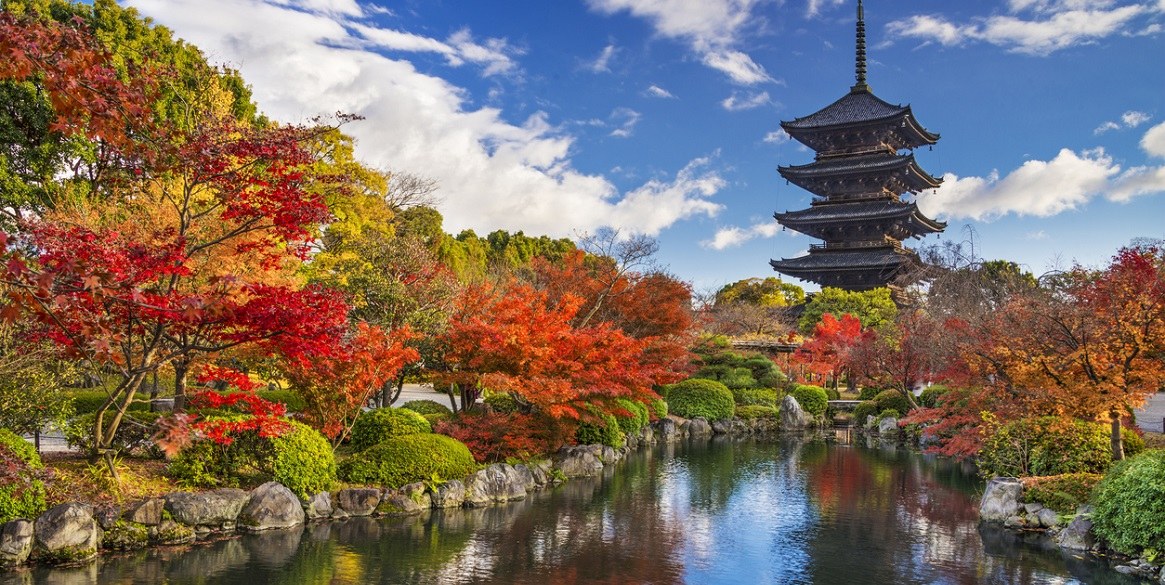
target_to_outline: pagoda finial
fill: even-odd
[[[866,41],[863,4],[862,0],[858,0],[856,34],[856,83],[850,90],[855,93],[862,92],[869,92],[870,88],[866,80],[867,63],[866,62]]]

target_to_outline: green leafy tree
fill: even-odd
[[[848,291],[836,288],[828,287],[813,295],[806,305],[799,322],[799,329],[806,334],[811,334],[825,313],[829,313],[838,316],[850,314],[858,318],[863,328],[878,328],[893,322],[898,313],[898,309],[887,288],[881,288],[864,291]]]

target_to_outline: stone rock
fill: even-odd
[[[554,465],[566,478],[595,476],[601,473],[604,465],[597,455],[592,451],[580,446],[574,447],[564,447],[554,456]]]
[[[867,415],[865,423],[863,428],[870,429],[874,428],[878,425],[877,417],[873,415]]]
[[[1038,519],[1039,525],[1040,525],[1046,528],[1055,528],[1059,523],[1059,515],[1053,510],[1046,508],[1042,508],[1035,513],[1035,515]]]
[[[430,509],[432,505],[431,497],[425,484],[421,482],[416,482],[403,486],[399,492],[409,498],[416,503],[423,509]]]
[[[305,513],[298,497],[287,487],[277,482],[271,481],[261,485],[254,490],[238,515],[238,524],[240,528],[250,531],[259,531],[297,526],[305,522]]]
[[[1025,517],[1017,515],[1013,515],[1008,517],[1004,522],[1004,526],[1007,528],[1021,528],[1027,526],[1027,521]]]
[[[525,487],[525,479],[511,466],[507,464],[494,464],[473,474],[466,478],[465,504],[471,507],[481,507],[494,503],[502,503],[514,500],[524,499],[527,495]]]
[[[161,545],[176,545],[187,544],[194,541],[196,536],[194,528],[174,521],[175,520],[165,519],[157,526],[148,527],[148,534],[151,541]]]
[[[783,430],[799,430],[804,429],[810,426],[811,420],[808,414],[804,411],[796,400],[792,395],[786,395],[783,399],[780,406],[780,425]]]
[[[388,490],[374,511],[379,515],[393,517],[400,517],[420,514],[426,508],[422,508],[419,504],[407,495],[398,490]]]
[[[350,488],[341,490],[337,494],[335,504],[348,516],[370,516],[380,503],[382,495],[380,489],[370,488]]]
[[[198,530],[233,529],[242,508],[249,498],[247,492],[234,488],[223,488],[205,492],[196,493],[176,492],[165,495],[165,508],[177,522],[194,527]]]
[[[1087,551],[1092,549],[1096,543],[1095,537],[1092,531],[1092,521],[1087,515],[1077,515],[1059,534],[1057,538],[1057,542],[1060,548],[1075,551]]]
[[[1024,503],[1023,506],[1024,509],[1027,514],[1035,514],[1044,508],[1043,504],[1035,503]]]
[[[521,464],[513,465],[513,470],[514,476],[518,483],[527,494],[535,490],[539,487],[532,470],[527,465]]]
[[[148,526],[155,526],[160,525],[163,519],[163,513],[165,506],[165,500],[161,498],[152,498],[136,503],[123,513],[123,519],[127,521]]]
[[[622,451],[617,450],[609,446],[602,445],[597,455],[604,464],[605,465],[610,465],[621,461],[623,457]]]
[[[881,419],[878,423],[878,431],[880,435],[894,435],[899,432],[898,419],[894,417],[888,417]]]
[[[668,443],[677,441],[680,437],[680,432],[675,420],[668,418],[663,418],[655,423],[658,433],[660,441]]]
[[[648,446],[656,443],[655,430],[652,425],[646,425],[640,429],[639,440],[641,446]]]
[[[463,482],[459,480],[451,480],[443,483],[431,492],[432,507],[437,508],[454,508],[461,507],[465,500],[465,486]]]
[[[0,530],[0,568],[23,564],[29,557],[33,548],[35,532],[33,522],[21,518],[4,524]]]
[[[71,562],[91,559],[97,555],[99,528],[93,514],[93,509],[91,505],[76,503],[66,503],[54,507],[39,516],[34,523],[36,546],[36,557],[51,562]]]
[[[331,495],[327,492],[321,492],[311,496],[305,507],[305,515],[307,519],[316,519],[327,518],[331,516],[334,510]]]
[[[981,500],[980,509],[980,520],[991,522],[1002,522],[1015,515],[1020,509],[1019,501],[1023,490],[1022,484],[1018,479],[1011,477],[998,477],[989,480]]]
[[[732,419],[713,421],[711,424],[713,433],[719,435],[731,434],[734,429]]]
[[[639,446],[639,439],[638,435],[634,434],[625,434],[624,440],[625,442],[624,444],[627,449],[633,451],[638,450]]]
[[[146,547],[149,543],[149,529],[144,525],[123,520],[119,520],[103,532],[101,545],[104,549],[124,551],[134,550]]]
[[[686,433],[690,439],[704,439],[713,436],[713,429],[707,420],[701,417],[697,417],[687,421],[684,426],[686,427]]]
[[[553,463],[548,459],[544,459],[535,462],[531,462],[526,465],[531,473],[536,488],[539,489],[556,482],[553,475]]]
[[[121,517],[121,507],[114,504],[102,505],[94,507],[94,516],[102,530],[111,530]]]

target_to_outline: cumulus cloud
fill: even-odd
[[[808,0],[806,10],[806,16],[810,18],[818,16],[824,7],[839,6],[846,3],[849,0]]]
[[[1165,193],[1165,166],[1144,165],[1123,169],[1102,147],[1078,153],[1064,148],[1050,161],[1030,160],[1004,177],[995,171],[986,177],[961,177],[948,173],[937,193],[919,198],[919,207],[928,214],[950,218],[964,218],[978,220],[991,220],[1007,214],[1049,216],[1077,208],[1098,197],[1117,202],[1126,202],[1136,197]],[[1152,127],[1142,138],[1141,147],[1150,157],[1165,158],[1165,123]]]
[[[773,0],[585,0],[592,10],[608,15],[625,12],[648,21],[659,36],[686,42],[706,66],[725,73],[736,83],[747,85],[773,81],[765,69],[737,47],[746,31],[761,21],[754,12],[755,8]]]
[[[779,129],[768,133],[763,138],[763,142],[774,144],[783,144],[792,140],[792,137],[783,129]]]
[[[657,85],[650,85],[645,92],[649,97],[668,99],[674,99],[677,97],[667,90]]]
[[[718,251],[743,245],[748,241],[758,238],[772,238],[780,232],[780,226],[774,219],[769,221],[759,222],[745,228],[734,226],[730,226],[719,229],[712,238],[699,242],[702,247]]]
[[[505,119],[497,107],[470,108],[466,90],[433,74],[422,72],[395,53],[423,51],[440,55],[451,65],[473,63],[484,76],[516,71],[518,52],[501,39],[476,40],[467,28],[442,41],[377,28],[357,14],[359,6],[339,0],[300,0],[290,7],[288,0],[132,0],[129,4],[217,58],[229,60],[250,83],[259,106],[272,118],[294,122],[321,112],[344,111],[365,117],[343,128],[357,140],[357,156],[370,165],[403,170],[436,179],[440,183],[446,227],[449,231],[508,229],[566,237],[577,231],[609,226],[630,233],[655,234],[678,221],[700,215],[713,216],[722,208],[710,198],[725,185],[709,159],[698,159],[669,178],[657,178],[622,194],[607,177],[574,169],[570,155],[576,138],[540,111],[517,123]]]
[[[750,94],[739,94],[734,92],[731,96],[721,101],[721,105],[726,111],[734,112],[754,109],[771,103],[769,92],[761,92]]]
[[[1117,5],[1113,0],[1012,0],[1008,5],[1010,13],[975,18],[966,23],[955,23],[940,15],[917,15],[889,23],[886,28],[892,38],[916,39],[948,46],[959,46],[973,42],[984,42],[1005,48],[1012,52],[1043,56],[1069,47],[1090,43],[1117,34],[1137,34],[1132,31],[1145,18],[1162,10],[1148,4]]]

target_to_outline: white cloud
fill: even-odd
[[[1146,113],[1137,111],[1127,111],[1122,115],[1120,123],[1113,121],[1107,121],[1103,123],[1094,130],[1094,134],[1099,135],[1109,131],[1116,130],[1123,128],[1136,128],[1150,120],[1152,116]]]
[[[617,126],[609,135],[613,137],[626,138],[631,136],[635,127],[642,117],[640,113],[629,108],[619,107],[614,110],[609,118]]]
[[[618,49],[614,44],[608,44],[600,53],[596,59],[586,64],[586,68],[594,73],[609,72],[609,63],[616,53]]]
[[[634,16],[649,21],[659,36],[686,41],[705,65],[725,73],[735,82],[746,85],[773,81],[766,71],[749,56],[736,48],[745,32],[763,22],[753,9],[774,0],[586,0],[587,5],[593,10],[609,15],[625,11]]]
[[[360,44],[392,51],[422,53],[437,53],[445,57],[450,66],[460,66],[467,62],[483,66],[483,75],[488,76],[516,71],[517,67],[511,56],[521,55],[522,51],[509,45],[505,39],[487,39],[484,44],[476,43],[468,29],[460,29],[443,42],[435,39],[407,32],[375,27],[355,22],[346,24],[361,36],[343,40],[351,44]]]
[[[1014,0],[1009,3],[1011,13],[977,18],[966,24],[957,24],[937,15],[918,15],[889,23],[886,29],[892,37],[920,39],[927,42],[936,42],[945,46],[958,46],[971,42],[986,42],[1014,52],[1042,56],[1070,47],[1088,43],[1117,34],[1129,34],[1137,19],[1151,14],[1158,9],[1142,4],[1118,6],[1112,0]]]
[[[726,110],[733,112],[754,109],[765,105],[771,103],[770,95],[766,92],[760,92],[749,95],[742,95],[734,92],[731,96],[721,101],[721,106]]]
[[[1025,239],[1034,241],[1047,240],[1050,236],[1043,230],[1036,231],[1027,233],[1024,237]]]
[[[669,99],[675,99],[675,95],[663,88],[653,84],[644,91],[650,97]]]
[[[808,0],[806,11],[806,16],[810,18],[818,16],[824,7],[838,6],[847,3],[847,0]]]
[[[1148,130],[1142,139],[1140,144],[1143,150],[1151,156],[1159,158],[1165,158],[1165,123],[1161,123]]]
[[[1136,197],[1165,193],[1165,166],[1138,166],[1123,170],[1102,147],[1078,153],[1065,148],[1051,161],[1030,160],[1003,178],[995,171],[987,177],[960,177],[948,173],[936,194],[919,197],[918,204],[923,211],[934,216],[980,220],[990,220],[1008,214],[1046,217],[1077,208],[1098,197],[1117,202],[1126,202]],[[1149,156],[1165,158],[1165,122],[1152,128],[1142,137],[1141,146]]]
[[[763,139],[764,142],[774,144],[783,144],[792,140],[792,137],[783,129],[778,129],[778,130],[767,133]]]
[[[775,220],[763,221],[746,228],[731,226],[719,229],[711,239],[699,242],[702,247],[718,251],[742,245],[746,242],[758,238],[771,238],[778,234],[781,226]]]
[[[1149,121],[1153,117],[1145,112],[1133,111],[1127,111],[1122,116],[1122,121],[1128,128],[1135,128]]]
[[[1109,131],[1115,130],[1119,130],[1122,126],[1115,122],[1111,121],[1107,121],[1098,126],[1094,131],[1094,135],[1099,135]]]
[[[324,112],[344,111],[365,117],[343,129],[357,140],[357,156],[370,165],[401,170],[436,179],[440,185],[447,231],[513,229],[560,237],[609,225],[629,233],[655,234],[678,221],[701,215],[714,216],[722,207],[709,199],[725,185],[709,160],[699,158],[669,179],[656,179],[623,194],[604,176],[574,169],[570,156],[576,138],[539,111],[519,124],[507,121],[496,107],[469,108],[468,91],[434,75],[420,72],[408,61],[380,53],[368,26],[359,31],[352,20],[333,11],[313,11],[281,4],[287,0],[131,0],[135,8],[217,58],[228,60],[247,79],[262,110],[275,119],[294,122]],[[518,66],[509,56],[517,54],[502,40],[475,41],[467,29],[453,34],[445,43],[453,52],[407,35],[385,35],[386,43],[416,46],[481,65],[485,73],[512,71]]]

